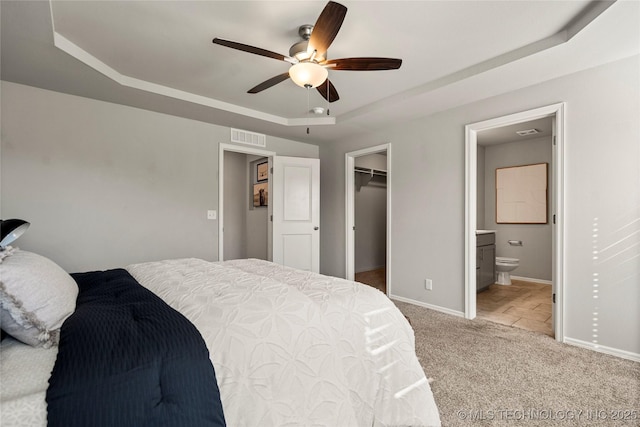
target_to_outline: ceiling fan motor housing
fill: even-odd
[[[312,56],[312,52],[309,52],[308,49],[309,40],[311,36],[314,26],[310,24],[306,24],[299,27],[298,33],[303,40],[299,41],[291,46],[289,50],[289,56],[295,58],[300,61],[308,60]],[[314,58],[316,62],[320,62],[326,60],[326,52],[316,52],[315,58]]]

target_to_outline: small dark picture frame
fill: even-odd
[[[259,207],[268,206],[268,183],[259,183],[253,185],[253,207]]]
[[[257,182],[263,182],[268,181],[268,162],[264,162],[256,165],[256,176]]]

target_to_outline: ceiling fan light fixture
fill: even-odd
[[[290,77],[298,86],[315,88],[323,83],[328,78],[328,70],[315,62],[301,62],[290,67],[289,72]]]
[[[322,97],[330,104],[340,99],[339,95],[332,82],[328,80],[328,67],[337,71],[341,70],[362,71],[395,70],[401,67],[402,60],[394,58],[356,57],[327,60],[327,52],[340,29],[346,15],[347,10],[345,6],[334,1],[329,1],[316,20],[315,25],[306,24],[299,27],[298,32],[302,39],[289,48],[289,57],[268,50],[245,44],[217,38],[213,38],[213,43],[249,53],[293,64],[288,71],[273,77],[248,90],[247,93],[255,94],[291,78],[298,86],[306,88],[316,88]]]

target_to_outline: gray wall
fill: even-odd
[[[172,258],[195,257],[211,260],[218,260],[218,222],[207,219],[206,210],[218,210],[218,159],[219,143],[230,143],[229,128],[148,111],[39,89],[2,81],[1,202],[1,218],[15,217],[30,220],[31,228],[16,242],[19,247],[50,257],[68,271],[83,271],[126,266],[131,263]],[[282,155],[318,158],[318,146],[268,136],[266,149]]]
[[[565,162],[565,221],[566,337],[640,355],[640,191],[640,81],[640,57],[634,57],[456,108],[396,127],[378,130],[321,147],[321,272],[341,276],[345,274],[344,153],[391,142],[393,182],[391,281],[394,294],[420,302],[462,312],[464,305],[464,125],[562,101],[567,103]],[[1,216],[29,219],[33,227],[17,242],[20,247],[51,257],[69,271],[116,267],[140,261],[191,256],[217,260],[217,222],[206,220],[206,209],[217,209],[218,143],[230,141],[228,128],[4,82],[2,86]],[[267,149],[287,156],[318,157],[318,147],[269,136]],[[433,291],[424,291],[424,278],[433,278]],[[594,326],[594,312],[598,312],[598,323]]]
[[[392,224],[391,287],[395,295],[460,312],[464,310],[465,125],[563,101],[567,103],[565,161],[565,284],[566,288],[565,335],[571,339],[640,354],[640,191],[640,81],[640,56],[630,58],[466,105],[392,128],[378,130],[321,147],[322,181],[321,272],[345,276],[345,224],[341,214],[344,210],[344,153],[389,142],[392,146]],[[424,290],[424,278],[433,278],[433,291]],[[598,312],[598,323],[594,328],[594,312]],[[593,337],[596,328],[598,337]]]
[[[387,194],[386,187],[386,178],[376,176],[366,185],[362,185],[358,191],[357,178],[354,198],[355,218],[355,272],[358,273],[384,267],[386,263],[386,223],[387,219],[386,210],[386,198]],[[357,166],[386,171],[387,156],[379,154],[372,154],[356,158],[354,164]]]
[[[496,256],[519,258],[519,267],[510,274],[515,276],[552,281],[552,254],[551,203],[553,199],[553,189],[551,184],[552,158],[552,144],[551,137],[487,146],[485,152],[485,167],[483,171],[485,186],[485,229],[496,229]],[[546,224],[496,224],[496,213],[495,172],[497,168],[532,164],[545,163],[549,164],[548,175],[548,202],[547,216],[550,221]],[[519,240],[523,242],[523,246],[512,246],[508,244],[508,240]]]
[[[247,155],[243,153],[224,151],[224,193],[225,197],[224,208],[224,260],[246,258],[247,250],[247,220],[249,184],[247,177]]]

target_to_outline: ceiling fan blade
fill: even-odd
[[[217,38],[214,38],[212,43],[254,54],[271,58],[283,61],[291,62],[289,57],[285,57],[284,55],[263,49],[248,45],[240,43]]]
[[[325,82],[320,85],[316,88],[319,93],[329,102],[334,102],[340,99],[336,89],[329,79],[326,79]]]
[[[309,42],[309,49],[314,49],[319,53],[325,53],[335,38],[341,27],[347,11],[346,7],[333,1],[329,1],[318,18],[313,28]]]
[[[259,84],[251,89],[247,93],[253,94],[258,93],[275,85],[289,78],[289,73],[288,72],[275,76]]]
[[[402,61],[401,59],[387,58],[364,57],[360,58],[348,58],[328,60],[320,64],[324,66],[330,66],[331,71],[332,70],[370,71],[385,70],[391,70],[400,68]]]

